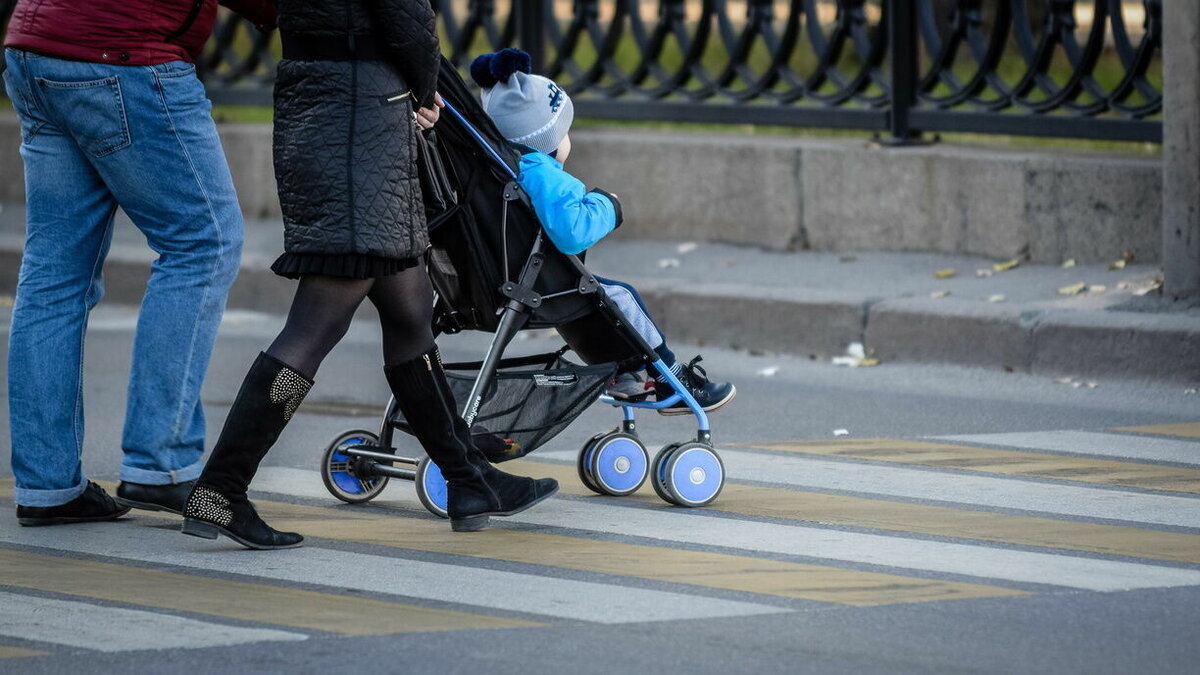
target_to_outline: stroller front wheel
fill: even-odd
[[[634,493],[642,486],[649,472],[649,456],[643,444],[635,435],[624,432],[612,432],[585,446],[581,462],[586,476],[595,486],[594,490],[602,494],[613,496],[626,496]]]
[[[347,503],[364,503],[378,496],[389,482],[387,476],[373,476],[358,475],[357,470],[358,463],[355,458],[345,453],[346,447],[362,445],[378,447],[379,443],[378,436],[370,431],[360,430],[353,430],[342,433],[329,444],[322,456],[320,470],[323,482],[329,492],[338,499]]]
[[[654,465],[655,487],[661,498],[673,504],[686,507],[699,507],[712,503],[722,491],[725,477],[723,463],[719,456],[711,446],[697,442],[667,445],[656,457]]]
[[[421,459],[417,465],[415,477],[415,487],[418,498],[428,511],[441,518],[448,518],[448,496],[447,485],[439,467],[427,457]]]

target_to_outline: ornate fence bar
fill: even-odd
[[[1162,142],[1162,0],[432,0],[438,12],[444,52],[462,68],[478,53],[516,45],[532,53],[536,69],[567,87],[581,116],[612,119],[761,124],[871,130],[901,142],[927,132],[964,132]],[[219,24],[201,65],[214,100],[227,103],[269,103],[269,87],[278,53],[277,37],[261,35],[242,21],[227,15]]]

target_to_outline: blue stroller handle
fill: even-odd
[[[443,100],[444,106],[468,131],[485,150],[489,155],[507,174],[512,179],[516,180],[517,174],[512,169],[470,122],[451,104],[447,101]]]

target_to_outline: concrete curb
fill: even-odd
[[[1197,315],[1115,311],[1101,309],[1067,310],[941,298],[883,298],[867,294],[733,284],[692,284],[648,279],[627,279],[641,290],[650,309],[672,340],[761,352],[789,354],[824,359],[844,353],[849,342],[860,342],[885,362],[943,363],[1051,375],[1145,378],[1187,382],[1200,382],[1200,319]],[[288,311],[295,283],[271,274],[268,260],[248,254],[229,300],[229,307],[277,314]],[[113,248],[105,267],[106,297],[112,303],[139,304],[150,267],[147,252]],[[6,244],[0,247],[0,293],[11,293],[15,285],[21,250]]]

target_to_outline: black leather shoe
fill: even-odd
[[[181,483],[162,485],[150,485],[126,482],[121,482],[118,486],[115,501],[123,506],[150,511],[166,511],[174,514],[181,515],[185,504],[197,481],[193,480]]]
[[[39,507],[18,505],[16,509],[18,522],[23,526],[41,526],[114,520],[124,515],[130,510],[128,506],[119,504],[94,482],[89,480],[84,492],[68,503],[50,507]]]

